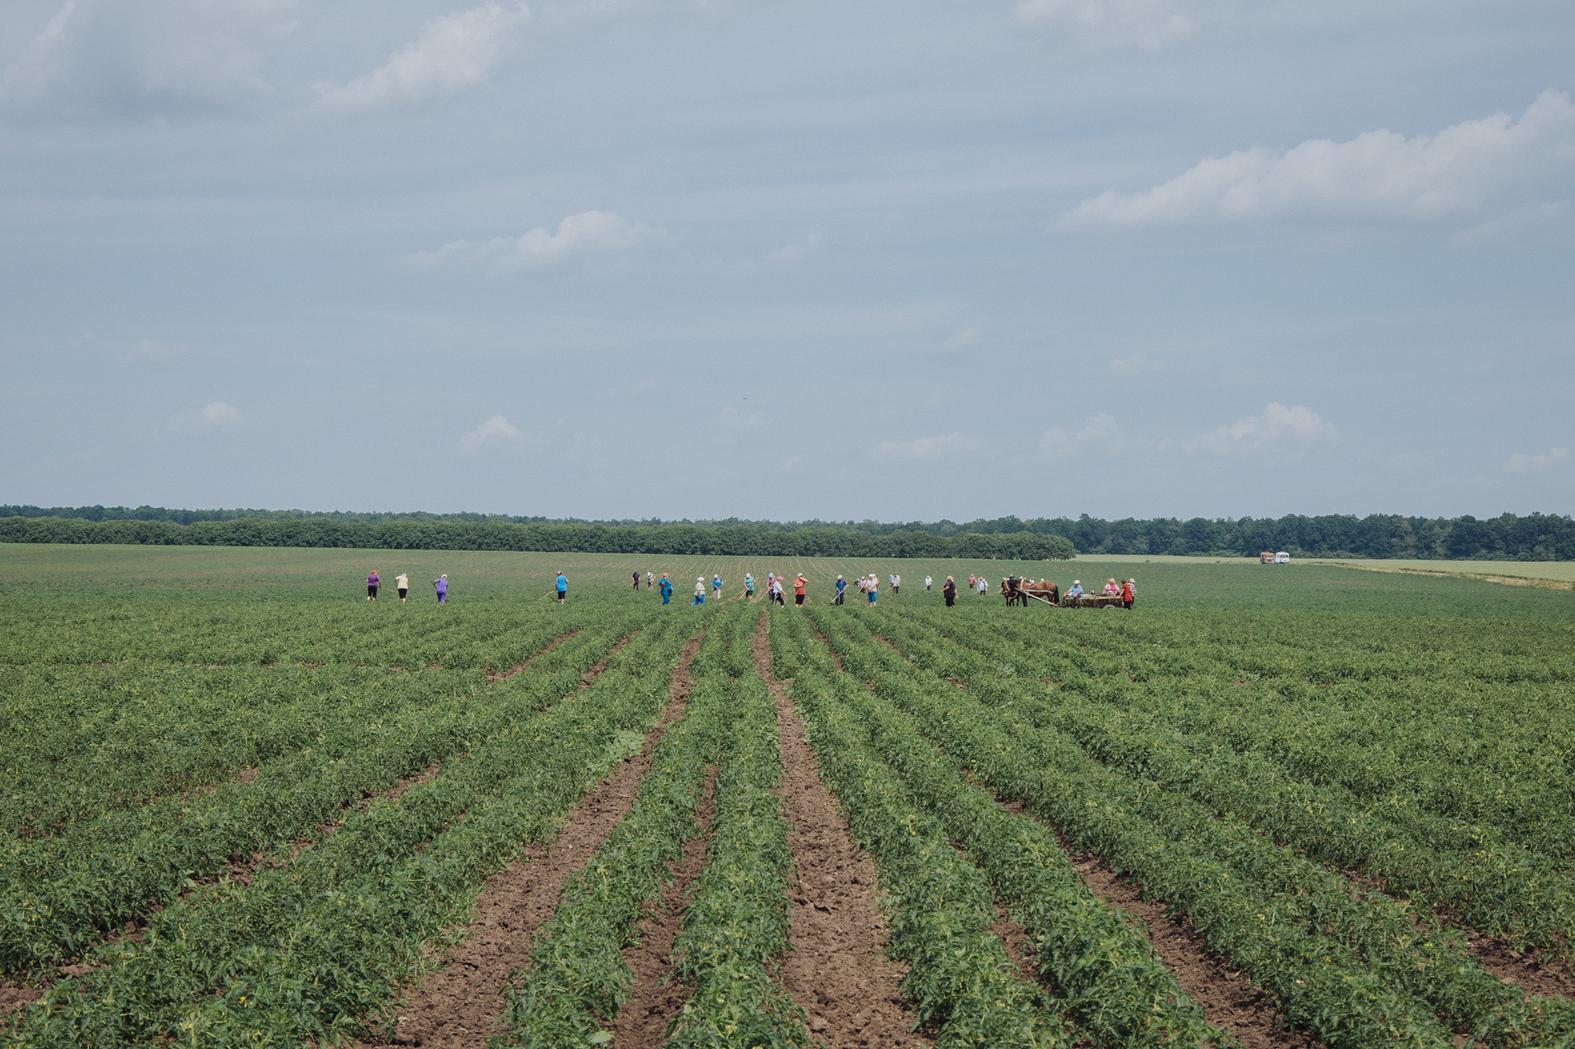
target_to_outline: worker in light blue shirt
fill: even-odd
[[[568,579],[564,573],[561,571],[557,574],[555,583],[556,589],[557,600],[561,602],[565,601],[568,588]]]
[[[661,597],[661,602],[664,606],[670,603],[673,588],[672,583],[667,573],[664,572],[661,576],[658,587]]]

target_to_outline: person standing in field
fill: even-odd
[[[980,576],[977,581],[977,593],[981,598],[987,594],[988,584],[986,577]]]
[[[805,603],[807,586],[807,581],[805,576],[800,572],[795,579],[794,587],[795,605],[801,606]]]
[[[932,592],[933,579],[930,575],[926,575],[924,581],[924,588],[926,592]]]
[[[946,607],[954,607],[957,587],[955,582],[952,577],[948,576],[945,581],[942,588],[942,593],[945,600]]]
[[[867,586],[867,606],[875,606],[877,603],[878,591],[878,578],[875,573],[871,573],[867,578],[866,582]]]
[[[647,570],[646,575],[646,588],[648,592],[653,587],[653,573],[651,570]]]
[[[557,601],[563,603],[566,599],[568,588],[568,580],[566,575],[560,570],[556,576],[555,585]]]
[[[636,591],[638,591],[640,587],[640,573],[636,570],[632,572],[632,588]]]
[[[694,597],[692,607],[704,606],[706,595],[706,586],[704,576],[697,577],[695,586]]]
[[[669,604],[672,592],[672,584],[667,573],[663,572],[661,576],[658,589],[661,597],[661,603],[665,605]]]
[[[715,600],[721,601],[722,597],[723,580],[719,573],[713,576],[712,582],[713,596]]]
[[[446,574],[441,574],[433,583],[435,589],[437,602],[441,605],[446,605],[446,602],[449,586],[448,580]]]
[[[834,604],[840,606],[844,604],[845,591],[847,586],[844,576],[839,574],[835,583],[835,593]]]
[[[901,579],[900,572],[892,576],[891,581],[892,593],[894,597],[899,595],[900,591]]]
[[[1135,592],[1132,579],[1128,579],[1122,584],[1121,593],[1121,597],[1123,608],[1130,611],[1133,608],[1135,599]]]
[[[369,573],[367,580],[367,598],[368,602],[375,602],[380,584],[380,578],[377,570],[374,568]]]
[[[968,589],[971,591],[976,588],[977,580],[975,575],[971,573],[968,579]]]
[[[396,587],[399,599],[401,604],[406,603],[409,589],[409,579],[407,573],[402,572],[396,576]]]
[[[755,582],[751,573],[746,573],[744,580],[744,590],[743,595],[746,602],[751,601],[754,595],[755,589]]]

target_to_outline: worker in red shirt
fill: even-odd
[[[795,606],[801,606],[804,604],[806,595],[807,583],[806,577],[801,573],[796,576],[794,587]]]
[[[1135,591],[1131,579],[1126,579],[1121,586],[1121,599],[1124,608],[1128,610],[1132,609],[1135,601]]]

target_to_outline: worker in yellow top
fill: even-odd
[[[406,603],[409,589],[409,581],[407,573],[402,572],[396,576],[395,582],[398,595],[401,604]]]

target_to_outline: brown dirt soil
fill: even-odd
[[[1155,950],[1182,988],[1200,1004],[1209,1022],[1235,1036],[1248,1049],[1320,1049],[1322,1043],[1309,1034],[1292,1030],[1269,996],[1209,951],[1202,938],[1186,919],[1169,914],[1163,904],[1143,898],[1136,887],[1122,879],[1097,857],[1077,853],[1063,842],[1089,889],[1101,900],[1135,918]]]
[[[1537,950],[1523,951],[1502,940],[1474,934],[1468,934],[1468,943],[1473,955],[1481,965],[1501,980],[1532,994],[1546,996],[1558,996],[1575,999],[1575,976],[1562,959]]]
[[[1040,981],[1032,946],[1025,930],[1008,913],[997,900],[992,905],[995,918],[992,931],[1002,942],[1017,971],[1019,978],[1030,984],[1038,985]]]
[[[1575,999],[1575,975],[1560,956],[1534,948],[1523,950],[1500,938],[1490,937],[1470,928],[1447,911],[1440,909],[1432,915],[1441,926],[1461,932],[1472,957],[1485,969],[1503,982],[1534,995],[1559,996]],[[1338,871],[1359,890],[1386,895],[1403,902],[1404,894],[1392,893],[1384,880],[1356,870],[1343,868]],[[1417,921],[1418,930],[1423,929],[1423,922]]]
[[[785,815],[789,823],[788,843],[795,862],[796,881],[790,902],[790,947],[781,964],[781,982],[792,998],[806,1012],[811,1032],[833,1048],[868,1047],[875,1049],[931,1045],[930,1040],[914,1032],[916,1018],[898,989],[907,967],[885,956],[887,934],[880,910],[876,872],[872,859],[854,844],[839,805],[820,777],[818,762],[806,739],[803,723],[773,672],[766,615],[762,616],[754,638],[755,661],[777,707],[781,750],[786,773],[782,789]]]
[[[632,806],[635,794],[651,762],[651,752],[665,730],[681,716],[693,683],[689,668],[701,641],[699,634],[688,642],[670,680],[670,702],[659,722],[649,731],[640,752],[622,762],[565,814],[562,831],[551,843],[528,846],[523,856],[491,879],[475,901],[475,918],[466,928],[467,936],[442,959],[442,966],[405,992],[397,1006],[397,1024],[392,1038],[357,1045],[483,1047],[489,1035],[499,1033],[505,1005],[503,995],[512,974],[527,964],[535,931],[553,915],[563,882],[586,863]],[[599,675],[605,661],[592,670]]]
[[[46,990],[46,987],[23,984],[11,981],[0,981],[0,1018],[23,1008],[42,997]]]
[[[673,946],[682,927],[682,917],[690,898],[692,885],[704,866],[715,816],[715,782],[717,771],[714,767],[708,771],[696,818],[699,831],[684,844],[681,858],[670,870],[671,878],[657,908],[642,920],[635,943],[622,952],[633,978],[632,993],[620,1009],[612,1026],[617,1049],[653,1049],[665,1043],[669,1024],[687,1002],[688,990],[671,980]]]
[[[1200,936],[1185,919],[1170,915],[1163,905],[1143,898],[1137,888],[1126,882],[1095,856],[1077,853],[1063,837],[1061,842],[1087,886],[1099,899],[1133,917],[1180,986],[1200,1004],[1209,1022],[1235,1036],[1248,1049],[1321,1049],[1321,1043],[1308,1034],[1292,1030],[1269,996],[1210,952]],[[1016,961],[1008,936],[1014,923],[998,907],[996,932],[1005,940]],[[1022,814],[1022,802],[1000,802],[1003,808],[1015,814]],[[1037,966],[1018,964],[1027,979],[1037,979]],[[900,650],[885,638],[874,634],[875,639],[900,654]],[[1018,950],[1028,950],[1026,957],[1033,958],[1025,935]],[[955,686],[966,691],[966,684],[950,678]]]
[[[539,651],[506,669],[489,669],[486,674],[486,680],[489,685],[504,681],[526,671],[538,659],[548,654],[577,635],[580,630],[572,630],[556,638]]]

